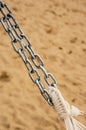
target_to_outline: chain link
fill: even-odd
[[[23,32],[13,15],[7,4],[5,3],[1,0],[0,1],[0,11],[2,15],[2,18],[1,16],[0,21],[6,32],[7,32],[11,39],[12,45],[15,51],[19,54],[23,61],[29,73],[29,75],[32,80],[38,87],[42,95],[45,99],[50,105],[54,105],[53,104],[51,100],[51,97],[50,97],[48,92],[44,85],[43,85],[41,77],[39,73],[37,69],[41,69],[44,75],[44,79],[48,86],[55,87],[56,87],[56,83],[57,84],[55,79],[53,75],[47,72],[44,67],[44,63],[41,57],[37,54],[35,52],[32,47],[30,42],[28,38]],[[28,56],[26,52],[26,49],[29,54],[30,54],[31,58],[31,60]],[[34,68],[38,68],[36,69]]]

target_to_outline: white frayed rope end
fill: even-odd
[[[86,130],[86,126],[85,126],[75,119],[74,120],[74,116],[83,115],[84,113],[78,109],[78,108],[74,106],[70,106],[68,102],[64,100],[63,95],[62,97],[61,93],[58,88],[50,87],[49,86],[48,91],[50,96],[52,100],[54,106],[56,110],[62,119],[64,119],[66,127],[66,130]]]
[[[84,115],[84,112],[80,110],[76,107],[72,105],[71,108],[71,115],[74,116]]]

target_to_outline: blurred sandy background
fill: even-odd
[[[15,17],[25,33],[29,38],[35,51],[42,57],[45,63],[45,68],[55,76],[58,82],[59,89],[60,89],[64,97],[69,103],[77,106],[82,110],[86,112],[86,0],[11,0],[6,0],[7,4],[9,5],[12,10]],[[37,87],[32,82],[28,75],[28,73],[22,61],[18,55],[14,51],[11,45],[9,36],[6,33],[0,23],[0,130],[65,130],[65,126],[63,122],[52,108],[46,102],[41,95]],[[86,125],[86,115],[78,118],[82,123]]]

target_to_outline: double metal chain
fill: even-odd
[[[55,79],[53,75],[52,74],[47,72],[44,67],[44,63],[41,57],[37,54],[35,52],[32,47],[30,42],[28,38],[24,33],[17,22],[10,9],[6,3],[5,3],[1,0],[0,1],[0,12],[2,16],[1,15],[0,21],[3,26],[5,30],[8,34],[10,36],[12,45],[14,49],[19,55],[22,59],[29,73],[29,75],[32,80],[38,87],[39,88],[42,95],[46,100],[49,104],[49,105],[53,105],[51,98],[49,95],[49,94],[45,86],[42,81],[42,79],[40,75],[38,70],[40,69],[43,73],[44,75],[44,79],[48,86],[52,87],[56,87],[56,83],[57,84]],[[30,59],[29,57],[28,55],[30,55]]]

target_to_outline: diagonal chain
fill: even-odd
[[[38,87],[42,95],[49,104],[49,105],[53,105],[52,100],[51,102],[51,97],[50,97],[48,92],[45,86],[42,82],[42,79],[40,75],[38,70],[40,69],[43,73],[44,75],[44,79],[48,86],[55,87],[56,87],[56,81],[54,77],[51,73],[48,73],[44,67],[44,63],[41,57],[37,54],[35,52],[33,49],[31,44],[28,38],[24,33],[17,22],[10,9],[6,3],[5,3],[1,0],[0,1],[0,11],[2,15],[2,18],[1,16],[0,21],[3,27],[8,34],[10,36],[12,45],[14,49],[19,55],[23,61],[28,71],[29,75],[32,80]],[[28,57],[28,55],[29,53],[31,58]],[[35,68],[34,66],[35,64]]]

